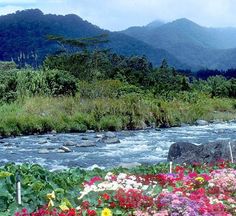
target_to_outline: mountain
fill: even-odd
[[[150,29],[149,25],[141,27],[134,29],[130,28],[121,32],[133,37],[146,43],[155,48],[163,49],[167,51],[176,57],[180,61],[186,64],[191,66],[192,69],[209,68],[226,69],[236,65],[233,60],[231,63],[228,59],[231,59],[232,51],[229,50],[236,48],[236,28],[207,28],[199,25],[187,19],[183,18]],[[219,60],[222,63],[218,63]]]
[[[106,45],[109,48],[113,51],[123,55],[145,55],[151,60],[154,65],[160,65],[163,58],[167,59],[171,65],[180,68],[186,67],[186,65],[182,63],[169,53],[161,48],[158,48],[151,46],[145,42],[125,34],[118,32],[111,32],[102,29],[84,20],[78,16],[73,14],[64,16],[48,14],[46,15],[37,9],[33,9],[29,10],[19,11],[15,13],[3,16],[0,16],[0,60],[5,61],[13,60],[18,63],[23,64],[29,64],[35,66],[37,66],[41,64],[46,55],[53,53],[58,49],[58,45],[56,43],[48,41],[46,38],[47,35],[60,35],[69,38],[75,38],[90,37],[105,33],[109,35],[110,42]]]

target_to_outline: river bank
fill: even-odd
[[[212,98],[200,93],[193,95],[189,93],[179,95],[172,99],[153,98],[147,95],[142,96],[133,94],[118,98],[109,98],[87,99],[82,98],[78,95],[74,97],[36,97],[20,100],[10,104],[5,104],[0,106],[0,134],[2,137],[23,135],[42,134],[53,132],[63,133],[84,132],[88,130],[101,131],[110,131],[133,130],[145,129],[149,127],[165,128],[179,126],[183,124],[194,124],[197,120],[202,119],[210,122],[219,121],[219,122],[236,119],[235,99],[223,98]]]

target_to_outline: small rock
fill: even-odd
[[[107,144],[111,144],[120,143],[120,141],[117,137],[115,133],[111,132],[106,132],[104,136],[101,140],[103,143]]]
[[[116,136],[116,134],[112,132],[108,131],[110,132],[106,132],[104,136],[104,138],[115,138]]]
[[[41,149],[37,152],[40,154],[46,154],[50,153],[48,149]]]
[[[137,127],[135,128],[139,130],[143,130],[147,129],[147,126],[145,122],[143,121],[141,121]]]
[[[56,137],[50,136],[51,137],[47,137],[46,139],[51,141],[55,141],[54,142],[58,140]]]
[[[81,140],[88,140],[88,137],[82,137]]]
[[[224,121],[220,119],[216,119],[216,120],[211,121],[211,123],[216,124],[224,123],[222,122]]]
[[[77,144],[76,147],[92,147],[96,146],[96,143],[89,142],[87,143]]]
[[[6,143],[4,141],[0,140],[0,144]]]
[[[154,129],[155,127],[156,129],[156,124],[155,123],[156,122],[152,123],[151,122],[150,127]]]
[[[120,143],[120,140],[116,137],[112,138],[106,138],[101,140],[106,144],[113,144]]]
[[[95,131],[93,130],[87,130],[86,133],[95,133]]]
[[[64,151],[66,153],[72,152],[73,151],[69,148],[65,146],[61,146],[59,149]]]
[[[103,134],[97,134],[96,133],[95,138],[101,138],[99,139],[103,138]]]
[[[38,144],[45,144],[49,141],[45,140],[41,140],[43,141],[39,141]]]
[[[52,134],[57,134],[57,131],[56,130],[52,130],[51,133]]]
[[[204,126],[209,124],[207,121],[203,120],[198,120],[194,123],[198,126]]]
[[[155,131],[161,131],[161,129],[159,128],[155,128]]]
[[[76,146],[76,143],[72,141],[68,141],[64,142],[63,146]]]

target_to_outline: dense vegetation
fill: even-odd
[[[64,52],[47,57],[41,69],[35,70],[31,68],[18,69],[14,62],[0,62],[0,99],[1,121],[0,134],[4,136],[26,134],[43,133],[53,130],[60,132],[81,132],[89,129],[102,130],[141,129],[153,125],[160,127],[178,126],[182,123],[193,123],[199,119],[212,120],[216,119],[227,120],[235,118],[235,107],[236,79],[227,79],[221,76],[210,77],[206,80],[201,80],[189,78],[168,65],[165,59],[159,68],[155,68],[144,56],[140,57],[136,56],[126,57],[113,53],[108,50],[94,49],[89,48],[93,40],[99,43],[104,39],[100,36],[83,41],[83,49],[81,49],[81,41],[56,38],[65,49]],[[76,47],[77,51],[71,52],[72,47]],[[87,47],[86,41],[90,41]]]

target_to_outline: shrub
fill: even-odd
[[[121,130],[123,125],[122,120],[120,117],[116,116],[105,116],[101,118],[99,124],[99,129],[101,130],[112,131],[116,131]]]

